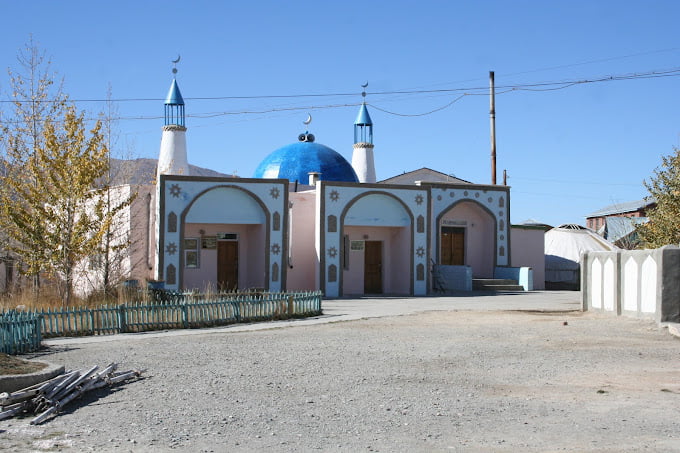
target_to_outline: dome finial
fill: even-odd
[[[368,81],[365,82],[365,83],[361,85],[363,89],[361,94],[363,98],[363,102],[365,103],[366,92],[365,90],[368,85]]]

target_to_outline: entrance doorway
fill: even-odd
[[[441,232],[441,244],[440,265],[465,265],[465,228],[459,227],[442,227]]]
[[[219,291],[229,291],[238,289],[238,241],[217,241],[217,247],[218,256],[217,263],[217,283]]]
[[[382,241],[365,241],[364,258],[364,294],[382,294],[383,290],[382,283]]]

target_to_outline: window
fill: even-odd
[[[199,256],[200,258],[199,249],[199,238],[185,238],[184,241],[185,267],[188,268],[199,268]]]

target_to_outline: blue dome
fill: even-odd
[[[297,181],[302,184],[307,184],[309,180],[308,172],[320,172],[319,180],[346,182],[359,182],[356,174],[351,166],[344,157],[329,147],[313,142],[297,142],[275,150],[261,162],[255,171],[254,178],[277,179],[275,178],[287,179],[292,182]]]

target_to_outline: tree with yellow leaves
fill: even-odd
[[[7,227],[7,233],[12,240],[12,250],[20,256],[29,274],[44,272],[59,282],[62,301],[67,305],[72,302],[74,271],[78,263],[99,251],[103,237],[117,213],[129,205],[129,200],[125,200],[113,207],[106,203],[107,184],[102,184],[108,172],[108,150],[103,141],[100,122],[87,134],[85,130],[85,121],[83,113],[77,113],[75,107],[69,105],[61,121],[47,120],[44,125],[42,143],[27,160],[25,171],[31,177],[27,180],[5,178],[3,182],[11,190],[3,192],[2,197],[12,193],[15,199],[2,199],[1,213]]]
[[[19,195],[11,192],[11,187],[3,181],[20,180],[27,184],[32,183],[34,175],[30,174],[28,167],[28,159],[34,155],[43,142],[43,129],[46,121],[57,121],[64,113],[68,99],[62,89],[62,83],[51,69],[51,62],[39,48],[31,36],[25,48],[17,53],[18,71],[9,70],[11,85],[10,97],[12,112],[4,112],[0,126],[2,153],[0,157],[0,165],[2,180],[0,186],[3,202],[19,203]],[[40,291],[42,268],[38,266],[27,267],[22,261],[22,257],[11,254],[12,239],[6,234],[9,227],[0,217],[0,246],[3,251],[3,260],[9,268],[13,267],[16,260],[20,270],[31,278],[34,295],[39,298]],[[35,250],[35,255],[28,260],[36,264],[42,261],[42,251]],[[9,280],[12,276],[11,272],[5,277]]]
[[[666,156],[662,156],[662,162],[661,167],[656,169],[652,178],[644,183],[651,196],[655,199],[657,205],[646,212],[650,222],[637,226],[637,232],[645,247],[650,248],[656,248],[668,245],[680,245],[680,149],[676,148],[673,154]]]
[[[110,162],[106,136],[99,121],[88,133],[85,118],[68,100],[50,67],[50,63],[31,38],[25,49],[18,54],[20,73],[11,72],[13,114],[1,118],[2,152],[0,156],[0,230],[5,239],[1,245],[17,259],[21,273],[32,277],[34,297],[39,298],[41,276],[46,275],[58,284],[63,304],[71,304],[73,296],[74,273],[79,263],[89,257],[110,251],[109,247],[124,247],[122,241],[112,246],[104,238],[110,233],[113,219],[132,202],[132,198],[111,200],[109,196],[111,181],[109,170]]]

